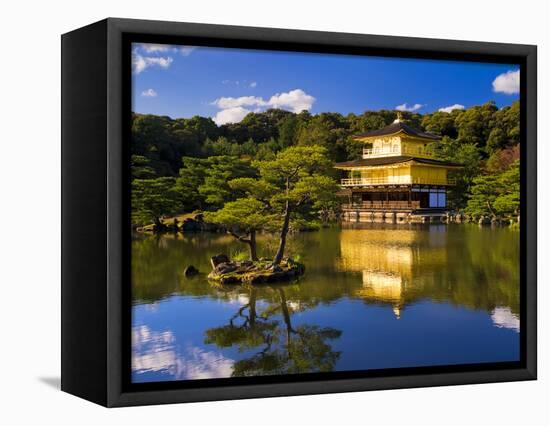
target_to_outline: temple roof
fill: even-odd
[[[413,161],[418,162],[416,163],[452,167],[462,167],[462,164],[438,160],[408,156],[388,156],[386,157],[370,158],[354,160],[345,162],[336,163],[335,168],[363,167],[368,166],[379,166],[402,163]]]
[[[401,132],[414,137],[425,139],[434,140],[438,140],[442,138],[436,135],[420,131],[402,122],[401,120],[397,119],[391,124],[380,129],[375,130],[353,136],[354,139],[359,139],[371,137],[375,137],[395,134]]]

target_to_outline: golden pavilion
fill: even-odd
[[[374,221],[397,222],[417,220],[421,221],[444,218],[447,213],[447,188],[454,183],[452,171],[461,168],[461,164],[436,160],[429,148],[429,144],[440,139],[439,136],[417,130],[404,123],[399,112],[394,122],[384,128],[353,136],[355,140],[363,142],[366,146],[360,159],[335,164],[335,168],[349,172],[347,177],[341,180],[342,194],[347,197],[347,202],[342,205],[344,221]]]

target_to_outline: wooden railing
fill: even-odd
[[[389,210],[403,210],[416,209],[420,208],[420,201],[364,201],[360,203],[344,204],[340,205],[343,210],[359,210],[363,209],[370,210],[376,210],[380,209]]]
[[[407,155],[426,158],[433,158],[434,154],[432,150],[424,147],[411,147],[406,145],[404,146],[398,146],[382,148],[367,148],[363,149],[363,158],[368,158],[387,157],[394,156]]]
[[[436,179],[430,178],[430,179],[407,176],[386,176],[388,177],[366,178],[351,178],[341,179],[341,185],[345,187],[356,186],[388,185],[398,185],[403,184],[407,185],[412,184],[435,185],[454,185],[456,180],[452,177],[448,177],[445,179]]]

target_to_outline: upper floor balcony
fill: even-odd
[[[428,178],[409,176],[388,176],[384,177],[358,178],[351,178],[341,179],[341,186],[347,187],[375,186],[380,185],[427,185],[450,186],[456,184],[454,177],[449,176],[445,178]]]
[[[404,145],[395,145],[379,148],[367,148],[363,149],[363,159],[371,158],[386,157],[397,156],[401,156],[405,155],[422,158],[433,158],[435,153],[431,150],[425,147],[415,147]]]

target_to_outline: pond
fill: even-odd
[[[493,228],[467,224],[393,225],[360,224],[292,235],[287,251],[306,265],[306,273],[299,281],[285,284],[249,286],[216,286],[207,280],[211,256],[219,253],[236,254],[246,248],[230,236],[218,234],[135,236],[132,242],[132,382],[146,382],[265,375],[513,361],[519,361],[519,231],[507,228]],[[259,240],[260,256],[275,252],[277,240],[263,235]],[[197,267],[202,274],[187,279],[183,272],[188,264]]]

